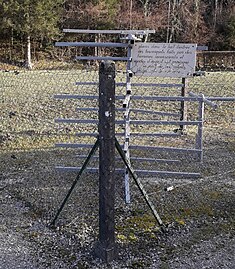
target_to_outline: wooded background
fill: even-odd
[[[0,0],[0,60],[6,62],[20,62],[30,68],[32,67],[31,60],[31,55],[33,55],[34,61],[56,57],[53,51],[53,45],[55,40],[66,39],[80,41],[90,39],[91,42],[97,40],[101,37],[88,36],[62,35],[62,28],[99,29],[152,29],[156,30],[156,34],[152,35],[150,40],[156,42],[189,42],[208,46],[210,50],[235,50],[235,0],[117,0]]]

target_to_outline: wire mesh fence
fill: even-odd
[[[47,223],[51,220],[77,173],[61,173],[55,170],[55,166],[81,166],[89,149],[83,146],[75,149],[54,148],[56,143],[74,143],[92,145],[95,141],[98,100],[97,101],[99,76],[97,66],[90,63],[78,62],[67,63],[58,62],[44,64],[30,71],[20,68],[11,70],[3,66],[0,72],[1,112],[0,144],[1,148],[1,175],[0,187],[9,189],[11,193],[23,200],[28,206],[28,211],[35,219],[40,218]],[[234,228],[234,213],[235,141],[235,100],[222,101],[212,100],[219,106],[215,109],[205,104],[205,110],[203,126],[203,162],[198,161],[197,154],[188,150],[196,148],[197,125],[186,125],[184,132],[179,132],[180,102],[172,102],[161,100],[154,100],[154,97],[181,96],[182,78],[161,78],[138,76],[132,76],[131,81],[130,122],[131,121],[129,142],[132,167],[136,170],[181,172],[183,176],[170,175],[164,177],[158,173],[138,174],[164,223],[170,227],[180,226],[184,227],[187,223],[206,225],[216,233],[221,230],[227,232]],[[87,171],[83,176],[61,216],[59,223],[62,231],[74,235],[83,246],[91,245],[97,236],[98,216],[98,174]],[[119,243],[134,242],[147,235],[156,240],[158,228],[131,178],[131,204],[126,205],[124,201],[124,177],[125,170],[118,157],[115,165],[123,171],[117,174],[116,183],[116,235]],[[198,95],[202,94],[206,97],[235,97],[235,72],[207,72],[201,76],[195,76],[187,79],[187,91]],[[116,63],[116,70],[116,121],[116,133],[124,134],[125,130],[123,104],[126,94],[126,71],[124,63]],[[198,121],[198,102],[187,101],[187,121]],[[87,120],[94,120],[94,123],[82,123],[77,124],[55,123],[56,118]],[[57,99],[53,97],[59,94],[80,95],[94,97],[89,99]],[[161,149],[159,147],[187,149],[181,152]],[[95,156],[89,167],[97,167],[98,161]],[[200,178],[191,178],[189,173],[200,173]],[[125,142],[124,136],[117,135],[121,145]],[[158,122],[158,124],[144,124],[148,121]],[[163,86],[169,84],[180,85],[175,87]],[[164,124],[165,121],[177,122],[174,124]],[[144,98],[134,98],[139,96]]]

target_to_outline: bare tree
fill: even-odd
[[[213,27],[215,30],[217,22],[218,7],[218,0],[214,0],[214,5],[213,20]]]
[[[180,3],[181,5],[181,0],[169,0],[168,9],[168,32],[167,37],[168,35],[167,42],[171,43],[173,41],[175,34],[176,31],[179,30],[180,30],[179,11]]]
[[[197,37],[198,35],[199,18],[200,16],[200,0],[196,0],[194,1],[195,5],[195,17],[194,32],[194,36]]]

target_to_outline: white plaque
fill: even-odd
[[[137,43],[133,45],[132,62],[132,66],[131,70],[136,76],[173,77],[187,77],[191,76],[195,72],[196,58],[196,44],[172,43]]]

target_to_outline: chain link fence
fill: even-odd
[[[96,124],[77,124],[55,123],[55,118],[97,119],[98,99],[54,99],[55,94],[69,94],[98,96],[98,84],[90,85],[76,85],[77,82],[91,82],[98,83],[98,69],[95,62],[70,62],[58,61],[44,63],[40,66],[35,65],[33,70],[28,71],[23,68],[10,68],[2,63],[0,74],[0,94],[1,112],[0,138],[1,156],[0,189],[5,189],[13,196],[20,200],[26,206],[25,215],[46,224],[50,222],[76,176],[76,173],[61,173],[55,170],[56,165],[73,166],[81,166],[89,149],[83,147],[72,149],[54,148],[56,143],[66,142],[92,145],[95,141],[94,133],[98,131]],[[218,234],[234,233],[234,192],[235,162],[235,101],[214,101],[219,106],[215,109],[206,104],[203,127],[203,162],[198,161],[197,155],[184,151],[183,153],[153,149],[131,149],[131,156],[138,158],[132,160],[132,165],[135,170],[148,170],[185,172],[182,177],[173,176],[163,177],[157,174],[138,174],[145,188],[163,221],[168,227],[176,230],[204,226],[203,231],[200,235],[192,232],[192,237],[195,242]],[[68,237],[56,250],[57,254],[69,259],[70,265],[77,261],[74,256],[69,257],[69,251],[62,251],[62,246],[69,246],[75,251],[76,247],[89,248],[97,238],[98,228],[98,174],[86,172],[82,178],[58,221],[60,232]],[[131,204],[126,205],[124,201],[124,179],[123,174],[117,174],[116,185],[116,231],[117,241],[122,245],[139,242],[147,238],[157,241],[159,228],[134,183],[130,178]],[[131,87],[130,120],[155,121],[179,120],[180,104],[176,102],[136,99],[135,96],[180,96],[181,87],[133,86]],[[158,146],[182,148],[195,148],[196,144],[197,126],[186,126],[183,132],[179,132],[179,125],[131,124],[130,146]],[[216,71],[187,79],[187,91],[198,95],[202,94],[206,97],[235,97],[235,72]],[[182,79],[171,78],[137,77],[133,76],[130,83],[161,84],[182,84]],[[116,62],[116,82],[123,86],[116,86],[116,95],[125,97],[126,72],[124,63]],[[198,102],[187,102],[187,120],[198,121]],[[36,226],[28,227],[26,237],[39,241],[42,234]],[[123,98],[116,98],[116,120],[123,121]],[[125,124],[116,124],[116,133],[125,133]],[[52,237],[43,235],[47,246],[55,244]],[[150,136],[145,133],[170,133],[175,135],[162,135]],[[94,157],[89,167],[97,167],[98,159]],[[186,173],[200,173],[200,178],[192,178]],[[117,159],[117,167],[124,169],[123,164]],[[123,136],[117,136],[121,144],[125,142]],[[72,239],[73,247],[66,240]],[[146,161],[139,158],[153,158]],[[178,114],[173,117],[166,113]],[[48,254],[53,252],[48,246]],[[140,133],[143,135],[132,135],[132,133]],[[25,220],[21,219],[22,228]],[[144,114],[141,110],[150,111]],[[162,160],[177,160],[172,162]],[[82,133],[89,133],[85,137]],[[145,263],[145,268],[149,268]]]

